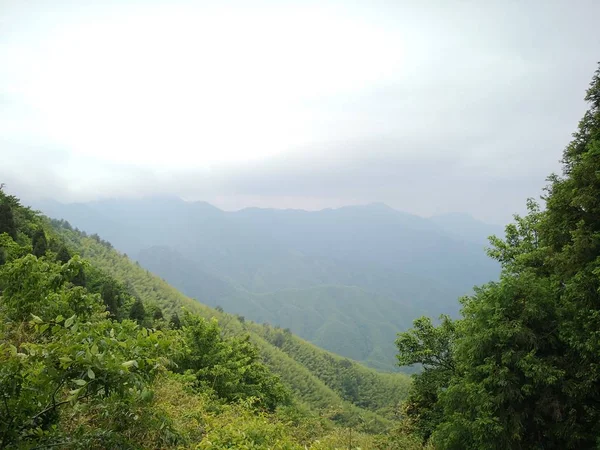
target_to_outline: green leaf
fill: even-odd
[[[60,357],[59,360],[61,362],[67,364],[71,362],[72,362],[72,360],[71,358],[67,356],[62,356],[64,357]]]
[[[33,314],[31,314],[32,318],[32,322],[40,324],[44,322],[43,321],[40,317]]]
[[[91,348],[90,351],[92,355],[97,355],[99,351],[98,346],[94,343]]]
[[[90,367],[87,372],[87,374],[88,378],[93,379],[91,380],[95,379],[95,374],[94,372]]]
[[[87,382],[85,380],[81,379],[76,379],[72,381],[79,386],[83,386],[87,384]]]
[[[70,396],[66,399],[69,401],[73,401],[77,399],[78,395],[82,388],[79,388],[72,390],[69,392]]]
[[[64,327],[68,328],[71,327],[76,317],[76,315],[74,315],[65,320]]]
[[[135,360],[131,360],[129,361],[123,362],[122,365],[123,366],[128,368],[133,366],[138,367],[137,361]]]

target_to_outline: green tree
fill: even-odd
[[[515,223],[507,226],[505,239],[493,238],[489,254],[503,264],[500,280],[476,289],[474,295],[463,300],[463,318],[457,326],[459,333],[449,342],[453,368],[441,381],[435,379],[429,400],[423,404],[415,404],[417,426],[428,422],[434,446],[441,449],[564,449],[597,448],[600,442],[600,287],[600,69],[596,72],[586,98],[590,106],[563,156],[563,176],[550,176],[544,211],[533,201],[528,202],[529,214],[524,217],[515,216]],[[434,363],[441,359],[435,345],[424,345],[424,340],[404,334],[398,342],[401,363],[422,362],[425,372],[417,377],[411,398],[429,390],[420,385],[442,367],[424,363],[432,357]],[[436,412],[432,421],[427,417],[430,411]]]
[[[220,397],[230,401],[236,401],[244,399],[255,398],[264,409],[273,410],[279,404],[289,402],[289,394],[280,381],[278,377],[274,376],[260,360],[257,348],[249,342],[248,337],[224,339],[216,320],[208,321],[200,317],[186,313],[183,329],[183,335],[187,350],[186,354],[178,363],[181,370],[188,371],[194,375],[200,388],[213,390]]]
[[[169,324],[170,328],[176,330],[180,329],[181,327],[181,321],[177,313],[173,313],[173,314],[170,319]]]
[[[63,266],[29,254],[9,261],[0,270],[0,288],[2,292],[0,314],[0,397],[0,448],[16,448],[77,447],[77,436],[71,431],[61,430],[59,410],[70,407],[72,413],[88,414],[102,421],[103,411],[111,411],[115,421],[98,430],[102,435],[96,444],[105,445],[110,435],[118,434],[120,427],[134,427],[133,409],[128,406],[149,397],[146,387],[166,361],[161,355],[176,351],[176,342],[158,332],[154,333],[140,329],[131,321],[120,323],[106,319],[99,297],[70,282],[85,264],[76,256]],[[122,434],[126,448],[132,446]],[[83,438],[89,442],[89,434]]]
[[[0,198],[0,233],[7,233],[11,237],[16,240],[17,238],[17,228],[14,220],[13,213],[11,206],[7,202]]]
[[[412,329],[399,334],[396,343],[399,349],[398,360],[400,366],[406,366],[418,364],[425,370],[413,376],[413,387],[406,402],[405,411],[406,415],[414,424],[416,432],[424,441],[428,440],[437,426],[441,423],[443,416],[442,408],[439,402],[439,395],[448,388],[451,379],[455,374],[456,370],[454,358],[454,344],[457,334],[457,323],[453,322],[448,316],[441,316],[439,325],[435,327],[429,318],[423,317],[414,321]]]
[[[571,442],[582,447],[589,445],[600,435],[600,332],[600,238],[600,66],[594,76],[585,98],[590,107],[582,119],[572,141],[565,150],[563,156],[563,177],[551,177],[547,195],[545,219],[541,226],[541,232],[551,255],[547,262],[553,273],[559,299],[558,334],[562,342],[567,346],[564,360],[565,380],[565,392],[568,402],[563,402],[560,410],[562,431],[572,436]]]
[[[141,299],[137,298],[132,305],[129,314],[129,318],[136,321],[137,323],[141,324],[145,321],[146,315],[145,307]]]
[[[426,320],[416,324],[415,330],[402,334],[398,340],[400,364],[421,363],[425,370],[416,377],[407,411],[414,418],[417,429],[424,438],[431,436],[434,446],[441,449],[564,449],[597,448],[600,444],[600,287],[600,69],[596,72],[586,98],[590,106],[563,156],[563,175],[550,177],[543,211],[532,199],[528,201],[529,212],[525,217],[515,216],[515,222],[507,227],[505,239],[492,238],[489,254],[502,264],[502,273],[499,281],[477,288],[474,295],[463,299],[462,318],[447,340],[443,332],[445,324],[435,328]]]
[[[105,281],[102,285],[100,292],[101,297],[103,302],[106,307],[107,311],[114,317],[118,317],[120,309],[123,303],[122,293],[121,290],[115,281],[111,279]]]
[[[71,255],[65,245],[64,244],[60,246],[60,247],[56,257],[57,261],[59,261],[64,264],[68,262],[71,258]]]
[[[156,321],[161,320],[165,317],[164,316],[161,308],[157,306],[154,310],[152,314],[152,318]]]
[[[48,244],[46,236],[44,231],[42,228],[38,228],[34,233],[32,237],[33,254],[38,257],[44,256],[48,248]]]

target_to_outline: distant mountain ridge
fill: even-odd
[[[447,215],[425,218],[398,211],[382,203],[313,211],[248,208],[233,212],[223,211],[205,202],[188,202],[171,197],[128,200],[109,200],[76,204],[44,203],[35,206],[50,216],[64,218],[87,233],[98,233],[119,249],[190,296],[212,306],[220,305],[229,312],[241,314],[258,322],[267,321],[287,328],[322,347],[381,369],[395,370],[394,342],[395,332],[405,330],[415,318],[424,314],[457,314],[458,306],[457,297],[468,293],[472,286],[497,278],[499,268],[485,256],[486,234],[493,234],[497,229],[465,215]]]

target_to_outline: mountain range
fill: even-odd
[[[139,199],[120,199],[68,204],[46,201],[34,205],[48,216],[66,219],[74,226],[90,234],[97,233],[121,251],[189,296],[207,305],[217,306],[256,322],[266,322],[286,328],[318,346],[381,370],[396,370],[394,338],[397,332],[405,330],[421,315],[459,314],[458,297],[469,293],[472,287],[497,278],[500,268],[485,255],[486,236],[501,233],[501,228],[483,223],[465,214],[450,214],[425,218],[398,211],[380,203],[314,211],[249,208],[234,212],[224,211],[204,202],[187,202],[175,197],[156,197]]]

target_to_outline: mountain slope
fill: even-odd
[[[123,251],[191,297],[211,306],[222,306],[228,312],[240,314],[259,322],[266,321],[281,326],[322,347],[381,369],[396,370],[395,349],[392,343],[396,331],[402,331],[417,317],[422,315],[457,314],[459,305],[456,299],[470,291],[473,285],[489,281],[497,276],[498,266],[485,258],[483,236],[486,225],[470,221],[470,229],[478,231],[469,239],[462,239],[460,222],[426,219],[397,211],[382,204],[348,207],[313,212],[251,208],[235,212],[225,212],[203,202],[187,203],[175,197],[134,200],[112,200],[71,205],[55,203],[40,205],[44,211],[67,220],[90,233],[97,232]]]
[[[393,360],[385,365],[386,355],[395,353],[394,342],[397,330],[404,329],[411,324],[400,313],[390,317],[390,313],[396,309],[396,304],[389,299],[371,294],[356,286],[313,286],[305,289],[290,289],[262,294],[239,293],[238,296],[221,298],[221,305],[226,310],[238,312],[258,322],[274,323],[291,330],[301,336],[311,336],[311,342],[336,353],[360,361],[372,361],[372,366],[388,370],[394,370]]]
[[[304,358],[298,357],[298,352],[285,352],[267,340],[268,335],[258,331],[262,326],[240,321],[235,316],[215,310],[185,296],[171,286],[111,247],[95,238],[84,236],[80,233],[66,229],[55,220],[55,228],[73,251],[78,252],[95,266],[109,274],[127,286],[133,294],[143,299],[150,304],[156,303],[166,315],[181,313],[181,307],[207,318],[216,318],[226,332],[234,335],[249,334],[252,341],[258,346],[265,361],[273,371],[281,376],[283,382],[291,388],[296,397],[313,409],[326,409],[337,405],[349,418],[361,415],[372,419],[375,427],[381,428],[388,425],[385,417],[406,394],[410,381],[407,376],[400,374],[387,375],[376,372],[349,361],[346,363],[351,377],[359,380],[368,379],[362,383],[371,385],[376,390],[378,385],[382,394],[381,402],[366,409],[356,406],[360,401],[346,401],[338,380],[323,376],[302,362]],[[340,358],[292,336],[293,342],[300,348],[311,346],[311,350],[327,368],[322,368],[322,374],[335,372],[335,364]],[[388,386],[394,386],[394,389],[388,392]]]
[[[480,222],[468,214],[460,213],[447,213],[430,217],[429,220],[450,235],[460,239],[476,243],[485,242],[488,237],[492,235],[503,235],[503,227]]]
[[[409,379],[401,375],[383,375],[312,346],[288,332],[265,325],[258,325],[210,308],[188,298],[117,251],[98,236],[87,237],[63,221],[49,220],[22,206],[16,197],[5,194],[0,186],[0,392],[5,393],[0,418],[0,448],[243,448],[330,449],[343,447],[351,439],[355,446],[386,449],[400,438],[415,448],[422,448],[412,435],[391,431],[393,415],[408,389]]]

